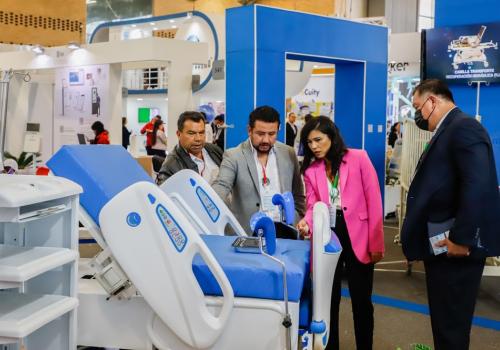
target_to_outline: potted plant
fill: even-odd
[[[31,169],[33,167],[34,155],[36,156],[36,164],[40,163],[42,161],[37,158],[42,154],[38,153],[35,154],[31,153],[21,152],[21,154],[17,157],[13,156],[11,153],[7,152],[4,153],[4,158],[7,159],[11,159],[17,162],[18,168],[18,173],[23,174],[34,173],[34,171],[30,171],[30,167]]]

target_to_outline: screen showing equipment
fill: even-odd
[[[435,78],[446,81],[450,84],[466,83],[478,81],[489,82],[500,82],[500,52],[497,47],[500,40],[500,22],[494,23],[484,23],[473,25],[440,28],[425,30],[423,34],[423,46],[422,58],[424,63],[422,68],[423,79]]]
[[[38,123],[27,123],[26,127],[26,131],[29,132],[40,132],[40,124]]]

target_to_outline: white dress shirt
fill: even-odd
[[[278,170],[276,157],[276,153],[273,146],[269,152],[267,162],[265,167],[263,167],[258,158],[258,154],[257,149],[256,151],[252,144],[251,147],[257,171],[259,186],[259,192],[261,203],[261,210],[273,218],[274,221],[280,221],[280,215],[279,208],[271,203],[273,194],[281,193],[281,191]],[[264,184],[264,178],[267,178],[267,184]]]
[[[203,159],[201,159],[188,152],[192,160],[194,161],[198,168],[198,172],[210,185],[215,180],[219,172],[219,168],[209,155],[207,151],[203,147],[202,152]]]

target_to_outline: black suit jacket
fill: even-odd
[[[409,260],[421,260],[431,257],[427,226],[427,222],[442,222],[450,218],[455,218],[455,222],[450,231],[450,240],[455,243],[472,247],[471,257],[500,256],[500,200],[496,170],[491,141],[486,131],[480,123],[465,114],[456,107],[449,114],[439,128],[421,157],[408,193],[406,214],[401,234],[404,253]]]
[[[289,146],[294,147],[294,144],[297,133],[297,128],[294,124],[293,126],[288,122],[286,122],[286,139],[285,143]]]

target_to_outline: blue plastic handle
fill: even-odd
[[[293,194],[290,192],[285,192],[282,194],[278,193],[274,195],[272,199],[272,203],[281,207],[284,213],[285,218],[285,223],[289,225],[293,225],[295,220],[295,210]]]
[[[254,233],[262,229],[266,242],[266,249],[268,254],[273,255],[276,250],[276,232],[273,220],[268,216],[262,212],[257,212],[252,215],[250,222],[250,227]]]

